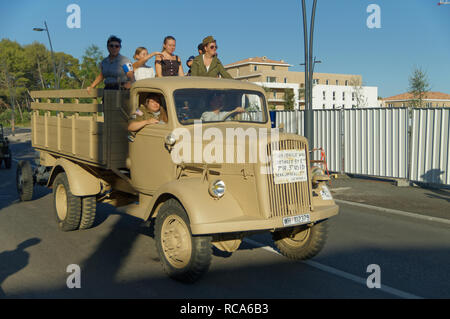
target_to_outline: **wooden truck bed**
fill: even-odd
[[[129,102],[129,91],[104,91],[100,89],[94,90],[89,93],[85,90],[57,90],[35,91],[30,93],[34,101],[31,106],[32,110],[32,145],[35,149],[48,152],[56,157],[65,157],[74,161],[78,161],[107,169],[122,168],[126,167],[126,160],[128,156],[128,134],[127,130],[128,116],[131,112]]]

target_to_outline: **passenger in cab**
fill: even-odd
[[[133,63],[133,68],[135,80],[139,80],[149,78],[155,78],[155,70],[151,67],[146,65],[146,62],[150,59],[155,56],[162,56],[161,52],[154,52],[148,55],[148,50],[144,47],[138,47],[135,52],[134,59],[137,61]]]
[[[128,127],[128,131],[133,132],[138,131],[147,125],[152,124],[164,124],[168,122],[167,114],[164,108],[161,107],[161,96],[155,93],[150,93],[145,100],[145,104],[140,106],[131,116]]]
[[[122,40],[115,36],[110,36],[107,41],[107,47],[109,54],[100,64],[100,73],[91,85],[87,87],[88,91],[94,88],[104,80],[106,90],[129,89],[134,78],[131,66],[131,61],[127,58],[121,55],[120,52]],[[124,70],[130,70],[127,72]]]
[[[175,38],[171,36],[168,36],[164,38],[163,46],[162,55],[155,58],[155,68],[157,77],[174,76],[184,76],[183,68],[182,66],[181,59],[176,55],[174,53],[176,46],[176,42]]]
[[[231,79],[232,77],[225,69],[220,61],[217,57],[217,49],[218,49],[216,41],[212,36],[207,36],[209,37],[204,38],[202,43],[203,45],[203,49],[205,53],[200,55],[195,58],[192,64],[191,69],[191,75],[194,76],[215,77],[216,79],[219,75],[223,78],[227,78]]]

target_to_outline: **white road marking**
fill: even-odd
[[[393,214],[401,216],[419,219],[429,221],[447,224],[450,225],[450,219],[447,219],[429,216],[424,215],[420,214],[407,212],[398,210],[391,209],[375,206],[364,204],[348,201],[335,199],[335,202],[339,204],[339,203],[351,205],[368,209],[376,210],[381,212]]]
[[[332,192],[335,192],[347,190],[351,189],[351,187],[342,187],[338,188],[330,188],[331,193]]]
[[[367,287],[366,283],[367,279],[337,269],[311,260],[302,261],[302,263],[315,268],[352,281],[360,284]],[[382,291],[401,298],[410,299],[424,299],[422,297],[412,294],[390,287],[386,285],[382,284],[380,288],[376,288]],[[275,250],[273,248],[251,239],[245,238],[244,241],[249,244],[281,256],[281,254]]]

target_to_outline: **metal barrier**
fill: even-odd
[[[450,185],[450,109],[437,108],[435,109],[416,109],[412,110],[411,161],[410,180],[434,184],[443,184]]]
[[[314,148],[323,148],[326,152],[328,167],[330,171],[345,173],[403,179],[426,183],[450,185],[450,109],[366,108],[364,109],[327,110],[314,110]],[[277,128],[283,122],[285,132],[303,135],[303,111],[275,111],[275,121]]]

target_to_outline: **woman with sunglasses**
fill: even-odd
[[[163,46],[162,55],[155,58],[155,68],[157,77],[172,76],[184,76],[183,68],[182,66],[181,59],[176,55],[174,53],[176,46],[176,42],[175,38],[171,36],[168,36],[164,38]]]
[[[207,36],[209,37],[204,38],[202,43],[203,47],[204,54],[197,56],[194,60],[191,67],[191,75],[194,76],[215,77],[219,77],[219,75],[223,78],[232,78],[232,76],[226,71],[221,62],[217,57],[217,48],[216,40],[211,36]]]
[[[134,78],[130,60],[119,53],[121,48],[121,39],[115,36],[110,36],[107,41],[107,45],[109,56],[102,61],[100,65],[100,73],[91,85],[87,89],[89,90],[95,87],[104,80],[105,85],[105,89],[116,90],[123,88],[128,89],[131,87],[131,82]]]

